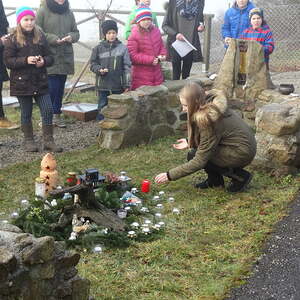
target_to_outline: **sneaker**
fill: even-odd
[[[212,183],[208,181],[210,180],[206,179],[205,181],[195,184],[194,187],[200,189],[204,189],[218,187],[224,187],[224,181],[222,182],[216,183]]]
[[[7,119],[8,118],[2,117],[4,118],[0,118],[0,129],[15,129],[20,128],[20,126],[14,123]]]
[[[58,127],[61,128],[65,128],[66,126],[66,125],[63,118],[62,118],[60,114],[54,114],[53,117],[53,125]]]
[[[233,178],[227,190],[228,191],[232,193],[241,192],[245,190],[251,181],[253,176],[252,175],[252,174],[244,170],[245,173],[243,181],[239,181]]]

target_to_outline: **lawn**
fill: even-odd
[[[253,264],[260,255],[265,242],[277,222],[286,215],[289,203],[293,200],[298,190],[298,178],[286,177],[277,179],[266,174],[252,169],[254,176],[250,189],[246,192],[233,195],[226,192],[222,189],[214,189],[199,191],[193,188],[192,183],[205,175],[201,173],[161,186],[152,185],[152,194],[162,190],[175,197],[175,204],[165,204],[164,212],[166,227],[165,233],[160,239],[145,243],[135,243],[128,248],[107,249],[101,254],[91,254],[83,250],[81,252],[82,258],[79,264],[79,274],[91,280],[91,295],[99,299],[223,299],[233,287],[243,283]],[[69,171],[83,170],[89,167],[99,168],[101,172],[106,171],[118,172],[125,169],[138,188],[141,181],[146,178],[152,180],[156,174],[185,161],[185,154],[170,147],[176,136],[159,140],[150,145],[144,145],[116,151],[99,149],[97,144],[79,152],[72,152],[56,155],[60,176],[63,181]],[[0,208],[2,212],[8,212],[17,207],[21,196],[33,196],[34,178],[38,176],[40,160],[29,163],[19,163],[0,170]],[[182,212],[174,216],[171,212],[172,207],[178,207]]]

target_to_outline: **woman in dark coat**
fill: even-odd
[[[256,153],[256,142],[254,134],[249,126],[233,111],[228,109],[226,97],[219,91],[212,90],[206,96],[203,89],[197,83],[190,83],[184,87],[180,93],[180,99],[183,111],[188,113],[188,141],[185,139],[179,139],[173,148],[180,150],[189,148],[191,149],[188,155],[188,162],[169,170],[168,172],[157,175],[155,179],[156,183],[163,183],[189,175],[202,169],[207,173],[208,177],[204,182],[197,183],[195,187],[201,189],[216,187],[224,187],[224,181],[223,176],[229,177],[232,180],[227,190],[231,192],[238,192],[244,190],[251,180],[252,175],[243,168],[250,164],[254,158]]]
[[[173,73],[173,80],[179,80],[182,74],[182,79],[185,79],[190,76],[190,72],[193,62],[199,62],[203,60],[199,36],[199,32],[204,31],[204,19],[203,14],[204,4],[204,0],[169,0],[165,17],[162,26],[163,31],[168,35],[167,42],[169,57],[172,61]],[[182,58],[172,46],[172,43],[177,40],[183,41],[185,37],[197,50],[192,51]]]
[[[4,44],[7,39],[7,29],[9,26],[5,13],[3,6],[2,0],[0,0],[0,128],[7,129],[14,129],[19,127],[19,126],[8,120],[5,116],[3,108],[2,95],[3,82],[9,80],[8,74],[5,66],[3,60],[3,56]]]

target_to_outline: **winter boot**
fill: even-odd
[[[43,150],[45,150],[53,152],[62,152],[63,150],[63,149],[55,144],[53,136],[53,125],[44,125],[43,123],[42,127],[43,135]]]
[[[66,125],[63,118],[61,118],[61,114],[54,114],[53,117],[53,125],[54,125],[60,128],[66,128]]]
[[[24,150],[27,152],[36,152],[38,151],[38,147],[34,140],[32,123],[27,123],[29,124],[23,124],[21,125],[21,129],[24,134]]]
[[[267,85],[267,89],[276,89],[276,85],[274,85],[274,82],[273,84],[271,77],[270,72],[268,69],[266,73]]]
[[[224,180],[222,175],[227,169],[226,170],[223,168],[217,166],[210,162],[208,162],[204,169],[208,176],[208,177],[205,181],[195,184],[195,187],[200,189],[204,189],[218,187],[224,187]]]
[[[247,187],[252,179],[252,174],[245,170],[241,168],[235,168],[234,170],[233,168],[233,173],[227,177],[233,178],[228,188],[227,189],[228,191],[233,193],[240,192],[244,191]]]

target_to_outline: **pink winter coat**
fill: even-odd
[[[166,56],[167,52],[163,44],[161,33],[157,27],[152,25],[149,31],[141,32],[140,31],[138,26],[134,26],[130,35],[127,46],[130,54],[132,65],[132,91],[139,87],[143,85],[153,86],[160,85],[163,81],[163,76],[160,64],[153,66],[153,61],[157,56],[162,55]]]

